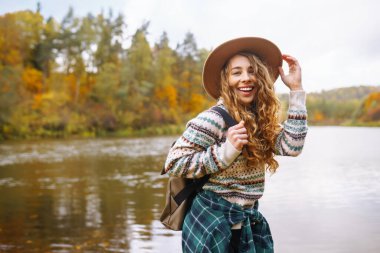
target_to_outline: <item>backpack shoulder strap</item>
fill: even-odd
[[[216,112],[220,113],[228,128],[229,127],[233,126],[237,124],[238,124],[235,119],[232,118],[227,111],[222,108],[218,106],[214,106],[210,109]],[[164,168],[163,166],[161,173],[161,175],[164,175],[165,173]],[[175,143],[175,141],[174,141],[171,146],[173,146]]]
[[[230,127],[235,125],[238,124],[235,119],[232,118],[232,116],[230,116],[228,112],[222,108],[218,106],[215,106],[210,109],[214,111],[215,111],[221,114],[227,126]]]
[[[178,206],[186,199],[190,197],[194,192],[197,192],[201,190],[203,186],[208,180],[210,176],[211,175],[205,175],[205,176],[199,179],[189,180],[189,181],[184,188],[180,191],[173,197]],[[227,111],[220,107],[216,106],[215,106],[210,109],[221,114],[227,126],[230,127],[237,124],[236,120],[235,120],[229,115]],[[163,169],[161,174],[163,174],[164,169]]]
[[[208,180],[210,176],[211,175],[205,175],[205,176],[199,179],[195,179],[191,181],[193,182],[187,184],[174,198],[174,199],[178,205],[179,205],[192,194],[193,194],[195,190],[196,192],[199,191]],[[230,127],[237,124],[236,120],[235,120],[229,115],[227,111],[222,108],[218,106],[215,106],[210,109],[221,114],[227,126]]]

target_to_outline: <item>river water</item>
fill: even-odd
[[[166,177],[159,175],[170,145],[177,137],[164,137],[125,139],[64,140],[7,142],[0,143],[0,252],[153,252],[181,252],[181,233],[166,230],[157,220],[164,201]],[[326,127],[310,127],[303,153],[298,158],[278,157],[280,168],[276,174],[267,176],[266,191],[260,202],[260,209],[271,225],[276,251],[282,253],[315,252],[380,252],[380,128]]]

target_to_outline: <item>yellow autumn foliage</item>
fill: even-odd
[[[162,101],[165,104],[170,108],[176,108],[177,106],[177,90],[171,85],[166,85],[163,87],[157,87],[155,90],[155,97],[158,101]]]
[[[4,62],[7,64],[14,66],[22,63],[22,57],[19,51],[14,49],[12,49],[5,53],[3,57],[4,57]]]
[[[205,102],[205,98],[203,95],[194,93],[191,96],[189,103],[189,112],[191,112],[193,114],[198,113],[204,109]]]
[[[374,92],[370,94],[369,94],[365,101],[364,102],[364,106],[365,110],[371,109],[371,108],[375,107],[380,106],[380,92]]]
[[[314,121],[319,122],[323,122],[321,121],[325,120],[325,116],[322,112],[318,111],[314,112]]]
[[[33,68],[28,68],[25,68],[22,74],[22,80],[24,85],[26,89],[32,93],[36,94],[42,92],[43,84],[43,74],[39,71]]]

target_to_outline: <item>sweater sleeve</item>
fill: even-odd
[[[240,153],[240,151],[234,149],[228,141],[226,142],[223,136],[227,129],[223,119],[219,113],[209,110],[200,114],[189,122],[186,127],[186,129],[182,135],[175,143],[169,151],[167,159],[165,163],[164,172],[172,176],[192,178],[198,178],[208,174],[216,173],[228,168]]]
[[[288,116],[286,121],[284,122],[283,127],[278,136],[276,142],[276,154],[286,156],[295,156],[299,155],[302,151],[304,144],[308,128],[307,125],[306,95],[305,91],[290,91],[289,98],[289,103]]]

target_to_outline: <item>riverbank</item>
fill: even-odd
[[[96,131],[85,131],[81,132],[71,133],[60,131],[55,132],[49,131],[37,131],[34,133],[19,135],[15,134],[15,135],[0,136],[0,141],[23,140],[28,140],[67,139],[81,139],[104,138],[134,138],[139,137],[162,136],[178,135],[182,133],[185,129],[186,123],[178,125],[172,125],[154,126],[146,128],[138,129],[133,129],[129,128],[121,130],[115,131],[98,130]],[[333,124],[309,124],[309,126],[322,127],[380,127],[380,121],[378,122],[345,122],[339,125]]]
[[[120,130],[114,131],[107,131],[102,129],[93,131],[89,131],[75,132],[74,133],[62,131],[44,131],[42,130],[31,133],[25,134],[27,133],[18,134],[16,133],[12,134],[9,132],[3,136],[0,135],[0,141],[13,140],[32,140],[55,139],[76,139],[99,138],[128,138],[141,137],[158,136],[162,136],[177,135],[182,133],[185,129],[185,123],[180,125],[172,125],[154,126],[146,128],[138,129],[134,129],[128,128]]]

